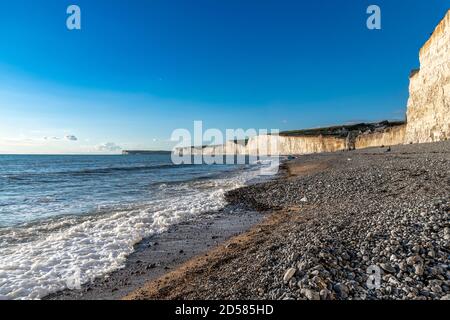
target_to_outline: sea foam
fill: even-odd
[[[226,191],[239,187],[257,175],[257,170],[246,170],[228,178],[182,183],[161,189],[167,196],[136,208],[105,213],[78,217],[63,217],[23,226],[0,229],[0,299],[40,299],[47,295],[67,288],[76,289],[81,285],[125,266],[127,257],[132,253],[136,244],[146,237],[166,231],[169,226],[206,212],[212,212],[223,208],[225,204],[224,195]]]

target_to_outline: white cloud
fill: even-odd
[[[78,139],[76,136],[72,135],[66,135],[65,138],[66,140],[71,141],[77,141]]]
[[[109,142],[97,146],[96,149],[97,151],[104,152],[115,152],[123,150],[121,149],[123,148],[119,146],[113,142]]]

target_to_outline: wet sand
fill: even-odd
[[[264,219],[264,215],[254,211],[245,211],[231,207],[227,207],[221,212],[200,216],[193,220],[172,226],[167,232],[147,238],[136,246],[136,250],[128,259],[126,267],[102,278],[97,279],[93,282],[83,285],[80,290],[66,290],[47,296],[46,299],[55,300],[105,300],[120,299],[154,279],[164,275],[195,256],[205,256],[210,249],[227,240],[245,231],[253,225]]]

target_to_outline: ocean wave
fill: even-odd
[[[60,217],[50,220],[33,223],[23,226],[0,229],[0,299],[39,299],[51,293],[68,288],[73,288],[74,284],[83,284],[116,270],[124,267],[128,256],[134,251],[134,246],[146,237],[166,231],[169,226],[205,213],[220,210],[226,205],[224,194],[229,190],[242,186],[258,175],[258,170],[252,169],[238,172],[224,178],[209,180],[206,188],[193,188],[186,183],[175,188],[168,186],[163,190],[171,190],[172,194],[164,198],[156,199],[144,205],[127,209],[117,209],[106,213],[80,217],[74,216]]]
[[[5,179],[14,180],[25,180],[31,177],[42,176],[67,175],[75,176],[82,175],[107,174],[117,172],[124,172],[141,171],[148,170],[169,169],[178,167],[181,168],[186,167],[192,165],[161,164],[151,165],[132,166],[128,167],[124,166],[112,167],[92,168],[76,170],[58,171],[53,171],[48,172],[44,171],[40,172],[26,172],[18,174],[3,174],[1,177]]]

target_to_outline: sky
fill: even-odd
[[[203,121],[203,128],[234,129],[272,129],[287,130],[357,122],[404,118],[408,95],[409,72],[419,66],[418,52],[449,7],[448,0],[304,0],[70,0],[12,0],[0,2],[0,153],[116,153],[123,149],[170,149],[173,143],[169,140],[174,129],[183,128],[193,131],[193,121]],[[373,3],[381,8],[381,30],[370,30],[366,27],[367,7]],[[67,30],[67,7],[74,4],[81,8],[81,30]]]

